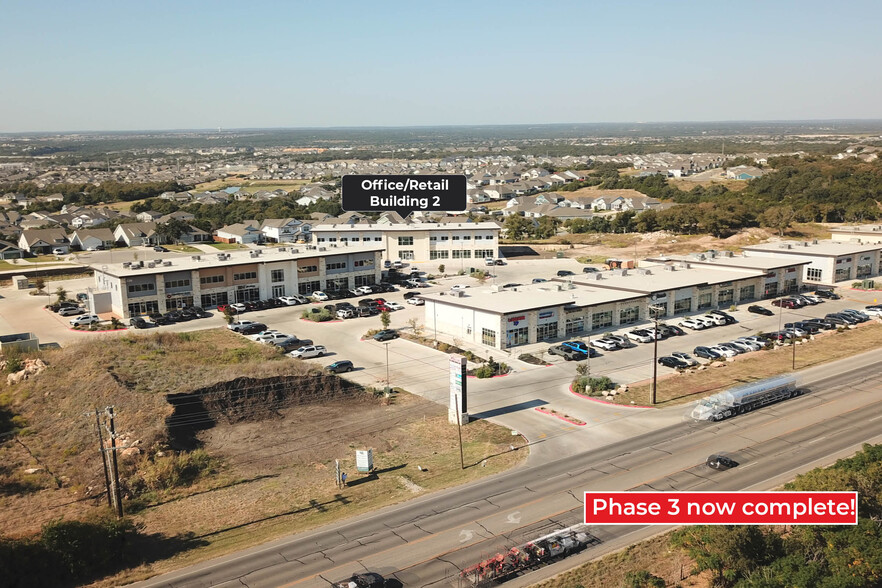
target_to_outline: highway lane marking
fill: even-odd
[[[507,516],[507,522],[513,524],[519,524],[521,520],[521,511],[519,510],[511,513]]]
[[[869,419],[869,421],[867,422],[872,422],[877,420],[882,419],[882,415],[879,415],[879,416]]]
[[[464,543],[470,541],[474,536],[474,532],[468,529],[464,529],[460,532],[459,539],[459,543]]]
[[[826,436],[822,436],[811,441],[808,441],[807,444],[813,444],[818,442],[826,438]]]

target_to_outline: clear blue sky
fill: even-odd
[[[595,122],[882,118],[882,42],[882,1],[727,2],[623,1],[524,2],[518,1],[369,2],[281,1],[131,1],[7,0],[2,3],[3,37],[0,58],[0,132],[268,127],[378,126]]]

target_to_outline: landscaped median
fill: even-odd
[[[795,349],[790,345],[780,346],[770,350],[754,352],[737,356],[725,362],[712,362],[704,369],[662,375],[657,379],[656,406],[665,406],[686,403],[730,387],[736,382],[742,383],[760,380],[776,375],[788,373],[797,370],[853,356],[882,346],[882,322],[872,321],[851,328],[824,332],[797,343]],[[628,390],[605,399],[613,403],[625,405],[648,405],[651,382],[645,381],[629,386]]]

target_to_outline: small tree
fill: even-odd
[[[391,319],[389,311],[383,311],[380,315],[380,317],[381,323],[384,329],[386,329],[390,326]]]
[[[62,286],[58,286],[55,292],[57,299],[58,304],[67,300],[67,292]]]
[[[232,311],[230,307],[228,307],[224,309],[223,313],[227,324],[231,324],[234,320],[234,316]]]
[[[420,337],[422,333],[423,327],[419,322],[417,318],[412,318],[407,321],[408,326],[409,326],[416,337]]]
[[[45,287],[45,282],[44,278],[40,277],[37,277],[34,282],[36,289],[38,293],[42,293]]]
[[[445,270],[446,269],[445,264],[440,264],[438,267],[438,269],[439,273],[444,274]]]
[[[587,362],[580,362],[577,364],[576,371],[577,375],[581,377],[586,377],[590,376],[590,367]]]

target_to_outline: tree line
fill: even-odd
[[[189,188],[172,181],[133,183],[110,181],[98,184],[84,183],[71,184],[67,183],[53,184],[42,188],[31,182],[20,182],[0,184],[0,193],[20,193],[32,198],[39,196],[47,196],[58,193],[62,194],[64,202],[37,202],[28,207],[28,211],[43,210],[53,212],[60,210],[63,204],[88,205],[95,205],[100,203],[125,202],[155,197],[165,192],[180,192]]]

